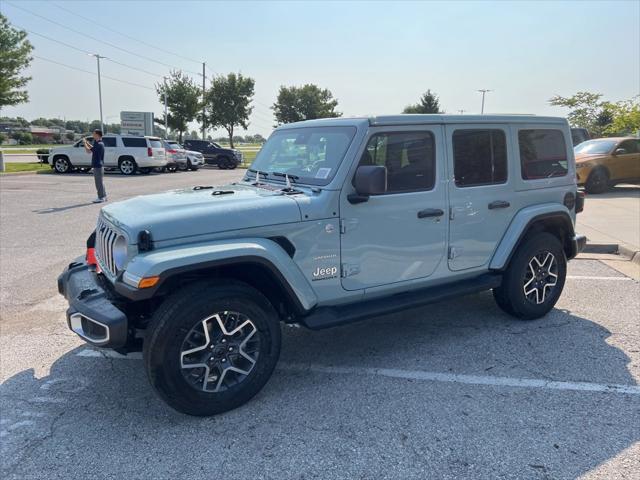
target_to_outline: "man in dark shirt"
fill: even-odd
[[[105,148],[102,140],[103,132],[97,128],[93,133],[93,146],[84,139],[84,146],[87,153],[92,153],[92,166],[97,193],[97,197],[92,203],[101,203],[107,201],[107,197],[103,181],[104,173],[104,156]]]

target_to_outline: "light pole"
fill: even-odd
[[[99,99],[100,119],[101,129],[103,133],[107,132],[104,132],[103,113],[102,101],[101,86],[100,59],[104,59],[107,57],[97,54],[88,54],[91,56],[95,57],[97,61],[98,86],[99,92]]]
[[[492,91],[493,90],[487,89],[480,89],[477,91],[482,93],[482,99],[481,114],[485,113],[484,112],[485,98],[485,94]]]
[[[167,77],[165,76],[163,77],[164,83],[164,112],[165,134],[165,138],[169,138],[168,135],[168,115],[167,94],[167,87],[166,83]]]

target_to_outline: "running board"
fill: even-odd
[[[484,274],[476,278],[426,288],[414,291],[401,293],[371,300],[367,299],[358,303],[341,306],[318,307],[308,315],[300,319],[301,324],[313,330],[322,329],[362,320],[372,317],[391,314],[408,309],[447,299],[488,290],[500,286],[502,278],[500,274]]]

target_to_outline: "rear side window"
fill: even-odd
[[[435,179],[435,146],[434,137],[431,132],[389,132],[375,135],[371,137],[360,161],[360,165],[374,165],[385,166],[387,170],[388,188],[387,193],[395,193],[426,190],[430,190],[434,187]]]
[[[640,144],[640,140],[630,139],[632,140],[626,140],[620,143],[617,148],[625,149],[625,153],[629,154],[634,153],[638,153],[640,150],[639,146]]]
[[[461,187],[505,183],[507,179],[507,161],[506,138],[504,131],[497,129],[467,129],[463,130],[456,130],[453,134],[452,139],[454,158],[454,173],[456,186]]]
[[[163,148],[163,145],[161,140],[155,139],[149,139],[150,146],[153,148]]]
[[[116,138],[114,137],[103,137],[103,143],[105,147],[116,147]]]
[[[147,142],[145,138],[141,137],[123,137],[123,143],[125,147],[130,147],[147,148]]]
[[[521,165],[522,179],[529,180],[565,176],[568,171],[568,164],[566,146],[562,130],[546,129],[528,129],[526,130],[520,130],[518,134]]]

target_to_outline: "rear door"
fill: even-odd
[[[448,263],[450,269],[456,271],[487,265],[497,245],[514,215],[517,205],[512,205],[513,188],[509,181],[508,159],[513,157],[508,126],[503,124],[458,124],[446,126],[449,170],[452,174],[449,183],[450,210]]]
[[[117,144],[117,138],[113,136],[106,136],[102,138],[105,149],[104,158],[104,166],[116,166],[117,164],[116,154]]]

